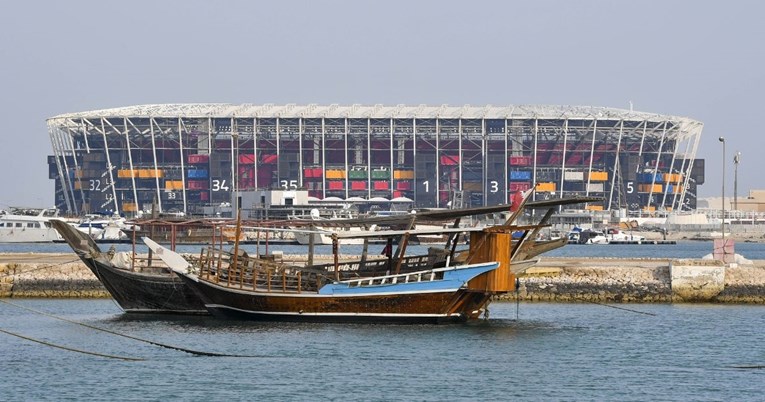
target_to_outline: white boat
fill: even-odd
[[[125,223],[126,219],[117,215],[107,217],[100,215],[95,215],[89,214],[82,218],[75,226],[75,228],[96,240],[105,240],[110,241],[127,240],[127,235],[121,230],[126,229],[132,229],[131,227],[127,227]]]
[[[642,242],[646,240],[645,236],[636,235],[632,233],[626,233],[618,229],[614,228],[612,229],[608,229],[607,234],[607,238],[610,243],[638,242]]]
[[[592,229],[582,229],[576,226],[568,235],[568,242],[572,244],[609,244],[609,239],[604,232]]]
[[[316,245],[332,245],[332,233],[360,232],[364,231],[375,230],[376,226],[367,229],[357,226],[345,225],[337,226],[333,226],[332,223],[342,220],[355,218],[353,212],[347,209],[336,211],[331,211],[332,215],[328,217],[321,216],[319,209],[312,209],[308,217],[302,216],[291,216],[290,219],[301,220],[307,220],[311,221],[312,227],[309,233],[297,231],[294,233],[295,239],[300,245],[308,245],[310,242],[310,237],[313,236],[313,243]],[[343,238],[340,244],[363,244],[364,238]]]
[[[44,243],[63,240],[57,231],[50,225],[50,219],[58,218],[58,210],[54,208],[18,208],[12,207],[7,210],[0,211],[0,243]]]

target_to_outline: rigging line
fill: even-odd
[[[68,264],[74,263],[80,261],[79,257],[78,259],[67,261],[57,264],[51,264],[44,266],[31,269],[22,271],[14,271],[13,273],[9,273],[2,275],[0,275],[0,279],[33,272],[47,269],[58,266],[62,266]],[[20,263],[16,262],[15,264],[26,264],[26,262]]]
[[[38,314],[85,327],[138,341],[161,347],[184,352],[195,355],[219,357],[262,357],[260,356],[250,355],[228,354],[210,352],[200,351],[157,342],[140,338],[103,328],[57,316],[52,314],[41,311],[13,303],[6,300],[0,299],[0,302]]]
[[[631,309],[628,308],[605,304],[593,301],[589,301],[587,302],[605,307],[607,307],[622,310],[639,314],[642,314],[652,316],[657,316],[657,314]]]
[[[37,343],[47,346],[74,352],[96,356],[101,357],[121,360],[128,361],[144,361],[145,359],[141,358],[137,358],[120,356],[100,353],[68,347],[29,337],[9,331],[0,328],[0,332],[13,336],[26,340]]]

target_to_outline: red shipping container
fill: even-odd
[[[203,201],[208,201],[209,199],[209,192],[205,191],[201,192],[200,193],[200,200]]]
[[[403,193],[400,191],[394,191],[393,194],[393,198],[398,198],[403,196]]]
[[[527,166],[531,165],[532,157],[528,156],[510,156],[509,159],[510,165],[519,166]]]
[[[332,181],[328,182],[328,189],[331,190],[342,190],[344,187],[344,182],[340,181]]]
[[[459,163],[459,156],[457,155],[444,155],[440,157],[441,165],[458,165]]]
[[[277,155],[273,154],[264,154],[262,158],[264,164],[273,164],[277,163],[278,157],[277,159]]]
[[[318,178],[319,178],[323,177],[323,173],[322,168],[314,168],[313,171],[313,177]]]
[[[313,176],[313,169],[307,168],[305,168],[304,171],[304,177],[307,178],[312,178],[316,176]]]
[[[189,190],[199,190],[206,189],[210,186],[209,185],[207,181],[197,180],[188,180],[187,182],[187,186]]]
[[[367,183],[364,181],[351,181],[351,189],[354,190],[365,190],[367,187]]]
[[[531,187],[530,183],[526,182],[510,182],[509,185],[509,192],[525,191],[529,189]]]
[[[188,163],[193,164],[195,164],[208,163],[209,159],[209,155],[191,154],[193,155],[188,155]]]
[[[254,164],[255,162],[255,155],[253,154],[240,154],[239,157],[239,162],[245,164]]]
[[[376,181],[374,182],[373,183],[373,188],[376,190],[388,190],[389,186],[387,181]]]
[[[396,185],[396,189],[399,190],[411,190],[411,182],[407,181],[403,182],[397,182]]]

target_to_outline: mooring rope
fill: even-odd
[[[85,327],[95,330],[115,335],[165,348],[176,350],[191,354],[203,356],[222,357],[244,357],[251,358],[260,357],[262,356],[250,355],[228,354],[200,351],[161,343],[128,335],[107,329],[64,318],[48,313],[13,303],[6,300],[0,299],[0,302],[38,314]]]
[[[593,301],[587,301],[590,303],[602,306],[626,311],[634,313],[647,315],[652,316],[657,316],[657,314],[631,309],[628,308],[605,304]]]
[[[0,332],[13,336],[26,340],[37,343],[47,346],[60,349],[79,353],[101,357],[121,360],[128,361],[142,361],[146,359],[141,358],[137,358],[105,354],[78,349],[60,345],[37,339],[33,338],[9,331],[0,328]]]

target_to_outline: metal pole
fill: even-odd
[[[737,175],[738,165],[740,161],[741,152],[736,152],[736,154],[734,154],[734,210],[738,211],[737,196]]]
[[[725,162],[726,146],[725,138],[721,136],[717,139],[722,143],[722,209],[722,216],[721,223],[723,246],[723,255],[725,252],[725,221],[724,223],[725,216]]]

